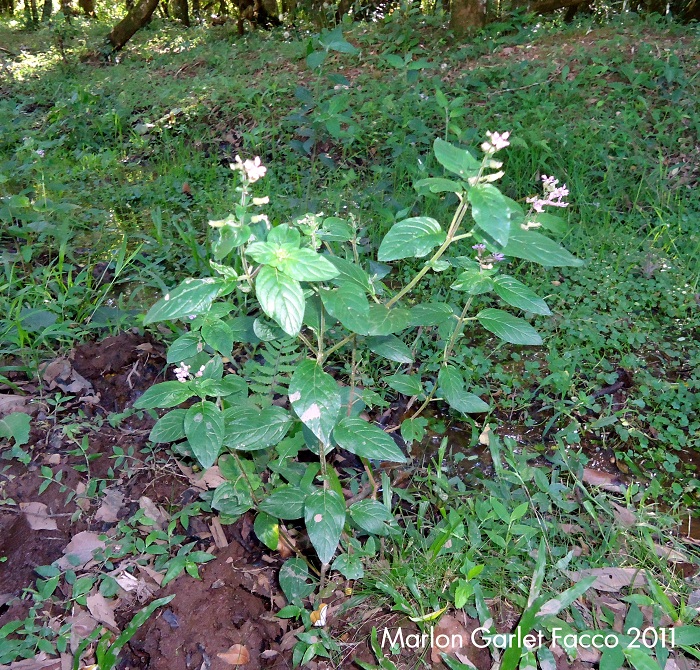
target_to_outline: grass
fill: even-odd
[[[23,55],[5,64],[10,76],[0,103],[2,216],[5,230],[2,348],[8,369],[39,358],[101,330],[138,324],[137,312],[184,275],[206,271],[207,219],[226,216],[232,197],[229,164],[237,153],[261,155],[269,170],[266,182],[273,204],[273,223],[311,211],[355,217],[374,244],[395,220],[414,211],[444,218],[450,199],[418,200],[411,185],[417,178],[438,173],[428,151],[435,135],[474,146],[488,129],[512,130],[513,141],[507,155],[505,193],[519,200],[535,191],[540,174],[554,174],[571,189],[570,230],[563,243],[588,263],[583,269],[551,271],[525,266],[512,268],[550,300],[556,315],[537,324],[547,335],[547,359],[521,377],[515,351],[488,356],[480,340],[462,342],[461,353],[481,390],[491,393],[505,385],[516,397],[502,403],[501,412],[525,411],[535,402],[558,413],[559,438],[604,438],[627,468],[660,467],[671,475],[682,469],[683,451],[698,447],[697,307],[700,243],[696,197],[698,120],[692,111],[700,83],[697,73],[697,28],[623,17],[605,26],[499,25],[471,44],[448,44],[436,29],[437,21],[395,18],[378,25],[350,27],[349,38],[362,50],[359,56],[334,55],[321,75],[309,71],[303,60],[310,34],[255,33],[238,40],[227,28],[181,30],[158,21],[138,35],[115,66],[78,62],[78,53],[96,43],[105,26],[83,24],[66,48],[68,63],[41,45],[52,40],[49,27],[30,33],[0,27],[2,42]],[[609,425],[586,431],[592,391],[613,383],[620,367],[634,376],[624,407],[608,406]],[[445,277],[435,276],[427,290],[444,292]],[[416,67],[395,69],[389,56],[397,55]],[[435,97],[438,88],[452,106],[443,110]],[[308,136],[316,141],[309,154],[301,145]]]

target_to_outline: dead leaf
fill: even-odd
[[[32,414],[38,409],[38,405],[32,405],[28,404],[31,399],[30,397],[11,394],[0,394],[0,419],[5,417],[5,416],[16,412],[20,412],[28,414]]]
[[[467,617],[463,614],[459,616],[443,615],[436,627],[433,634],[434,645],[431,651],[431,661],[436,664],[442,662],[441,653],[456,657],[457,652],[461,655],[460,662],[481,668],[490,666],[490,656],[487,650],[477,648],[471,644],[472,636],[474,632],[480,625],[478,621]]]
[[[54,658],[48,658],[48,655],[44,652],[42,652],[31,659],[26,659],[14,662],[8,666],[9,665],[0,665],[0,670],[61,670],[61,663],[60,659]]]
[[[637,519],[635,513],[613,501],[610,502],[613,509],[613,515],[617,522],[622,526],[626,528],[631,528],[637,525]]]
[[[158,572],[148,566],[139,565],[139,570],[143,572],[148,576],[159,586],[160,586],[164,578],[164,574]]]
[[[230,665],[244,665],[250,662],[250,654],[248,650],[244,645],[238,644],[233,644],[226,652],[217,654],[217,656]]]
[[[194,475],[189,478],[192,485],[201,490],[216,489],[221,484],[227,481],[221,474],[218,466],[213,466],[204,471],[203,473]]]
[[[691,563],[690,558],[680,552],[668,547],[662,546],[654,542],[654,548],[656,555],[669,561],[675,563]]]
[[[273,658],[279,655],[278,651],[272,649],[268,649],[268,650],[263,651],[260,655],[261,658],[266,659]]]
[[[72,393],[76,394],[84,392],[84,395],[96,397],[94,390],[90,382],[79,374],[73,367],[68,358],[64,357],[60,357],[39,367],[41,378],[50,390],[57,388],[67,393]]]
[[[612,592],[617,592],[628,586],[638,587],[646,585],[646,579],[645,575],[635,568],[598,568],[579,571],[567,571],[566,573],[573,582],[579,582],[584,578],[590,576],[595,576],[596,578],[591,587],[599,591]]]
[[[601,471],[588,468],[584,468],[582,479],[584,483],[604,489],[611,492],[622,492],[625,487],[624,483],[616,475]]]
[[[97,592],[95,594],[87,596],[86,600],[88,609],[93,617],[99,622],[107,626],[116,630],[117,626],[114,616],[114,609],[112,604],[101,593]]]
[[[479,442],[481,445],[488,446],[490,445],[491,433],[491,429],[489,425],[487,425],[482,432],[479,437]]]
[[[91,503],[89,499],[83,495],[87,489],[86,485],[82,482],[78,482],[75,488],[76,494],[75,500],[76,504],[80,509],[84,511],[88,511],[91,507]]]
[[[170,518],[168,514],[154,503],[151,499],[146,496],[142,496],[139,499],[139,506],[144,511],[146,516],[153,521],[158,529],[163,530],[168,523]]]
[[[139,579],[135,577],[131,574],[127,572],[124,572],[119,575],[115,577],[115,580],[124,591],[131,592],[137,591],[139,587]],[[140,568],[143,566],[139,566]]]
[[[212,523],[208,526],[214,539],[216,547],[220,549],[226,548],[228,544],[223,528],[218,517],[212,518]]]
[[[71,623],[70,648],[74,655],[80,643],[91,634],[93,630],[98,626],[98,622],[87,612],[76,606],[76,613],[66,619],[66,622]]]
[[[47,505],[39,502],[32,502],[28,503],[20,503],[19,506],[23,512],[29,525],[32,530],[57,530],[58,528],[55,520],[49,517]]]
[[[122,493],[112,488],[106,488],[103,497],[100,507],[95,514],[95,520],[110,523],[116,523],[119,519],[118,514],[124,502],[124,497]]]
[[[93,553],[99,549],[104,549],[105,545],[104,541],[100,540],[98,534],[88,531],[82,531],[74,536],[69,543],[63,550],[64,556],[55,563],[58,567],[65,570],[69,569],[74,570],[78,567],[82,567],[93,558]],[[67,556],[71,556],[73,560],[69,561]]]

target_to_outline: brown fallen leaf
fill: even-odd
[[[90,382],[79,374],[73,367],[69,359],[65,357],[60,357],[39,367],[41,378],[50,390],[57,388],[67,393],[78,393],[83,392],[87,395],[91,396],[95,396],[94,390]]]
[[[164,578],[164,574],[156,571],[148,566],[138,565],[139,571],[141,571],[148,576],[155,582],[160,586]]]
[[[114,616],[114,609],[113,604],[108,601],[101,593],[97,592],[92,595],[87,596],[86,601],[88,609],[93,618],[111,628],[117,631],[117,625]]]
[[[604,489],[611,492],[622,492],[625,487],[624,483],[616,475],[601,471],[588,468],[584,468],[582,479],[584,483]]]
[[[69,543],[63,550],[64,556],[56,562],[57,567],[64,570],[70,569],[74,570],[78,567],[82,567],[92,559],[94,551],[105,548],[105,542],[99,539],[98,534],[88,531],[82,531],[74,536]],[[68,560],[67,556],[71,556],[72,561]]]
[[[453,656],[460,655],[460,662],[481,668],[490,667],[490,653],[485,649],[479,649],[471,644],[471,636],[480,625],[478,621],[463,615],[459,616],[447,615],[442,616],[434,631],[433,639],[435,643],[431,650],[431,661],[436,664],[442,662],[441,653]]]
[[[32,502],[28,503],[20,503],[19,506],[23,513],[27,522],[32,530],[57,530],[57,525],[55,520],[49,517],[47,505],[39,502]]]
[[[481,445],[488,446],[490,445],[491,433],[491,429],[489,425],[487,425],[480,435],[479,438],[479,442]]]
[[[567,571],[566,573],[573,582],[579,582],[584,578],[590,576],[595,576],[596,578],[592,585],[592,588],[599,591],[612,592],[617,592],[628,586],[638,587],[646,585],[646,576],[636,568],[597,568],[578,571]]]
[[[228,664],[233,665],[244,665],[250,662],[250,654],[248,650],[244,645],[238,644],[234,644],[225,652],[216,654],[218,657]]]
[[[61,670],[61,663],[60,659],[54,658],[49,658],[45,652],[42,652],[33,658],[16,661],[9,665],[1,665],[0,670]]]
[[[613,514],[617,522],[622,526],[626,528],[631,528],[637,525],[637,519],[635,513],[613,501],[610,502],[613,509]]]
[[[31,399],[30,397],[11,394],[0,394],[0,419],[5,417],[5,416],[16,412],[20,412],[28,414],[32,414],[38,409],[38,405],[30,405],[29,403]]]
[[[99,624],[88,612],[77,606],[74,608],[74,614],[66,619],[66,623],[71,623],[70,646],[71,651],[74,655],[82,640],[88,637]]]
[[[124,502],[124,495],[115,489],[111,488],[105,488],[103,498],[101,504],[95,515],[95,520],[110,523],[116,523],[119,519],[118,514]]]
[[[147,517],[153,521],[158,529],[163,530],[166,526],[170,518],[168,514],[154,503],[151,499],[146,496],[141,496],[139,499],[139,505]]]
[[[212,523],[208,526],[214,539],[216,547],[220,549],[226,548],[228,544],[223,528],[218,517],[212,518]]]
[[[215,489],[227,480],[222,476],[218,466],[213,466],[201,473],[198,473],[190,478],[190,483],[194,486],[202,490]]]

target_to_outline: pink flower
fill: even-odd
[[[508,140],[510,132],[499,133],[495,132],[488,132],[486,133],[488,140],[480,145],[485,154],[492,154],[507,147],[510,143]]]

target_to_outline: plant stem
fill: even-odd
[[[426,273],[431,269],[431,265],[439,259],[445,252],[455,239],[455,235],[466,213],[469,204],[467,200],[462,199],[457,209],[449,227],[445,241],[430,259],[408,284],[389,300],[386,304],[388,308],[393,305],[416,286]]]

